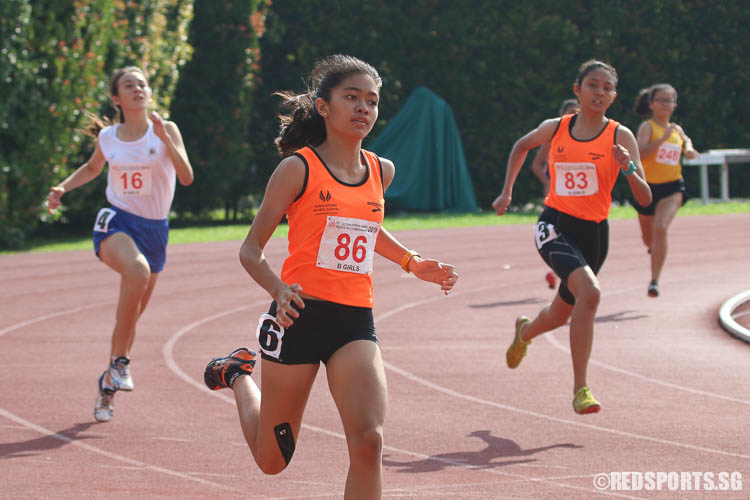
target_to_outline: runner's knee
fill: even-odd
[[[576,305],[590,309],[596,309],[599,304],[601,296],[601,291],[597,283],[592,285],[583,287],[581,289],[576,297]]]
[[[655,239],[662,239],[666,238],[667,234],[667,226],[665,225],[655,225],[653,229],[653,234]]]
[[[148,285],[151,275],[150,268],[144,257],[143,259],[137,259],[127,264],[122,270],[122,276],[128,288],[145,291]]]
[[[351,461],[361,464],[376,464],[380,462],[382,458],[383,436],[382,431],[382,427],[377,428],[369,428],[356,431],[348,434],[347,439],[350,456]]]
[[[256,455],[256,461],[263,473],[270,475],[274,475],[279,473],[284,470],[291,460],[295,450],[295,442],[291,426],[287,423],[283,423],[274,427],[275,442],[278,446],[278,450],[271,450],[267,453]]]
[[[256,463],[262,472],[267,475],[275,475],[280,473],[287,467],[288,463],[285,459],[279,452],[278,448],[274,449],[270,449],[264,453],[260,453],[255,456]]]
[[[257,457],[256,462],[258,466],[263,473],[267,475],[274,475],[278,474],[284,470],[287,465],[285,461],[277,454],[273,456],[263,457]]]

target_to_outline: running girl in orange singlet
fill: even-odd
[[[651,196],[641,165],[636,139],[629,129],[606,117],[605,113],[616,97],[617,73],[613,67],[601,61],[589,60],[581,66],[573,90],[579,101],[581,110],[578,114],[545,120],[539,126],[516,141],[509,156],[504,188],[492,205],[499,216],[505,214],[511,202],[513,185],[530,149],[549,142],[550,190],[545,202],[545,207],[534,230],[536,246],[540,255],[561,279],[560,287],[551,304],[543,308],[533,320],[525,316],[516,318],[514,338],[506,353],[506,362],[511,369],[519,365],[534,337],[562,326],[570,319],[570,342],[574,376],[572,405],[577,414],[597,413],[602,405],[593,397],[587,382],[587,367],[592,348],[594,321],[601,294],[597,275],[607,255],[609,240],[608,216],[611,203],[611,191],[619,173],[624,175],[635,198],[642,204],[650,204]]]
[[[649,205],[643,206],[636,201],[633,205],[637,212],[641,229],[643,242],[649,250],[651,263],[651,280],[646,290],[649,297],[658,297],[660,292],[658,282],[666,259],[667,249],[667,231],[677,212],[687,199],[685,184],[682,174],[681,159],[683,154],[688,158],[695,158],[699,154],[694,148],[691,140],[679,125],[670,121],[677,104],[677,92],[670,84],[662,83],[641,90],[635,104],[634,110],[638,115],[651,118],[640,124],[637,134],[638,145],[647,181],[653,194],[653,200]]]
[[[549,143],[546,143],[538,148],[537,153],[532,163],[531,167],[532,171],[544,186],[544,196],[548,196],[550,184],[550,178],[548,162],[549,154]],[[562,102],[559,115],[563,116],[567,114],[577,113],[581,110],[577,99],[567,99]],[[554,289],[556,285],[556,276],[552,271],[548,271],[545,276],[545,281],[547,282],[550,289]]]
[[[447,295],[459,278],[452,266],[423,257],[405,247],[382,227],[385,191],[395,175],[394,163],[360,147],[377,119],[381,79],[374,67],[352,56],[334,55],[319,61],[312,71],[310,90],[305,94],[279,93],[289,114],[281,116],[281,129],[275,144],[284,157],[269,180],[261,206],[240,251],[240,259],[247,272],[273,299],[269,312],[260,316],[257,332],[262,360],[261,390],[250,377],[257,353],[242,347],[226,357],[213,359],[205,369],[205,382],[210,389],[232,388],[237,404],[241,427],[258,466],[267,474],[277,474],[287,467],[294,451],[308,397],[321,362],[325,364],[329,388],[338,409],[347,440],[350,462],[344,498],[373,499],[381,498],[383,427],[387,404],[386,378],[373,320],[372,258],[376,252],[423,280],[438,284]],[[289,222],[289,256],[283,264],[280,278],[272,271],[262,251],[285,213]]]

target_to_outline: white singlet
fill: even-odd
[[[109,126],[100,131],[98,138],[100,147],[109,166],[106,193],[107,200],[116,207],[138,216],[150,219],[167,219],[174,196],[176,181],[176,172],[165,146],[153,131],[153,124],[149,121],[149,127],[144,136],[135,141],[126,142],[117,138],[116,133],[119,124]]]

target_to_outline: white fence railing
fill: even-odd
[[[692,159],[683,158],[682,163],[683,166],[700,166],[700,172],[701,195],[704,205],[709,202],[708,166],[716,165],[721,167],[720,177],[721,201],[729,201],[729,180],[728,165],[734,163],[750,163],[750,149],[715,149],[702,152],[699,157]]]

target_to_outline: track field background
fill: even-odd
[[[396,232],[397,237],[410,248],[454,264],[462,277],[449,297],[377,256],[375,264],[376,324],[388,376],[389,406],[385,428],[384,499],[454,499],[714,499],[750,498],[750,346],[723,332],[716,315],[723,300],[750,287],[750,214],[677,217],[671,228],[669,254],[657,300],[646,297],[649,262],[635,219],[612,220],[610,254],[600,275],[603,295],[597,319],[588,383],[604,407],[600,414],[579,417],[572,411],[572,371],[566,327],[536,339],[518,370],[507,369],[504,359],[516,315],[533,315],[553,296],[543,278],[547,270],[535,250],[530,226],[499,226]],[[348,460],[342,429],[321,368],[309,402],[293,462],[280,476],[264,476],[255,465],[242,436],[230,391],[207,391],[201,377],[207,361],[241,346],[256,348],[254,331],[258,315],[266,310],[271,300],[246,274],[238,262],[239,241],[173,245],[150,304],[141,320],[131,359],[136,391],[117,394],[115,415],[111,423],[97,424],[92,417],[97,377],[106,366],[119,277],[87,251],[0,256],[0,498],[111,499],[225,498],[230,499],[326,499],[342,497]],[[680,491],[596,489],[597,474],[628,472],[739,472],[745,480],[740,491]],[[286,255],[286,239],[272,239],[265,252],[277,271]]]

